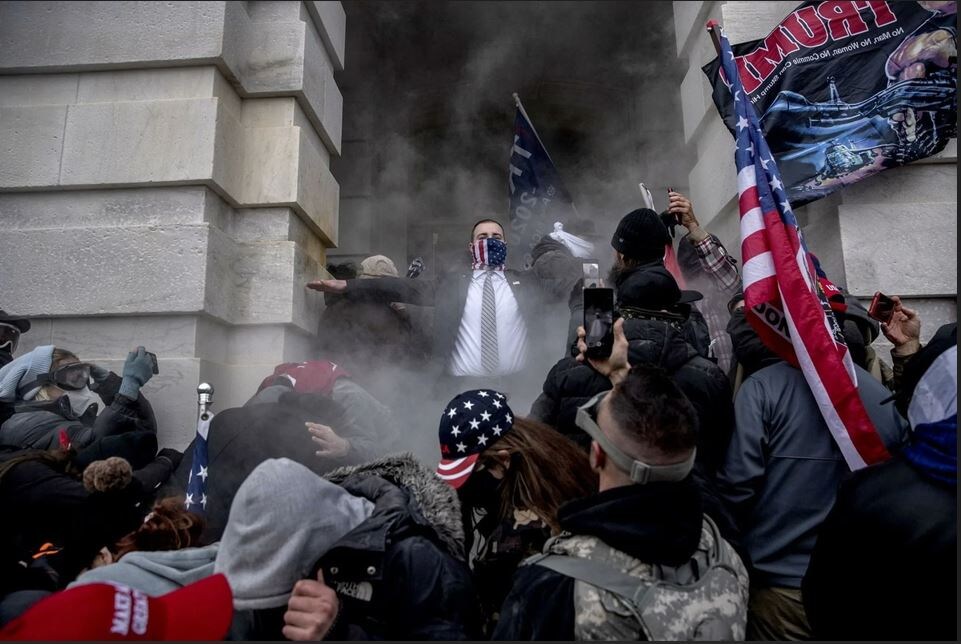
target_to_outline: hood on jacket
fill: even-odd
[[[304,466],[289,459],[268,459],[256,467],[240,486],[233,500],[214,568],[215,573],[225,573],[233,590],[234,606],[239,610],[274,608],[286,604],[295,583],[308,575],[314,562],[339,539],[367,519],[373,511],[373,504],[320,477]]]
[[[651,310],[672,309],[681,297],[681,292],[675,279],[660,260],[634,268],[619,270],[612,270],[612,281],[616,289],[617,303],[618,307],[631,306]]]
[[[560,508],[558,516],[562,529],[575,535],[596,536],[609,546],[630,556],[652,564],[677,565],[685,561],[697,547],[700,539],[703,519],[702,504],[699,489],[690,476],[678,483],[653,483],[645,485],[630,485],[613,488],[590,497],[569,502]]]
[[[51,345],[43,345],[36,348],[0,368],[0,402],[13,402],[17,400],[28,400],[33,398],[40,389],[39,385],[31,388],[27,391],[17,391],[20,387],[36,381],[38,377],[49,372],[55,347]]]
[[[201,548],[189,548],[167,551],[136,551],[128,553],[117,562],[90,570],[84,573],[67,587],[71,587],[93,583],[110,582],[129,586],[151,596],[162,595],[214,574],[214,564],[220,544],[215,543]]]
[[[337,484],[356,483],[366,478],[377,477],[406,490],[410,496],[413,519],[431,528],[446,551],[458,561],[465,561],[465,535],[461,516],[460,503],[455,490],[437,477],[435,473],[423,465],[410,452],[386,456],[362,465],[342,467],[326,474],[325,478]]]

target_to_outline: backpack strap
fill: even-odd
[[[541,554],[528,558],[523,565],[539,565],[565,576],[573,578],[609,592],[621,598],[642,625],[643,621],[637,609],[637,597],[651,585],[645,581],[622,572],[602,563],[573,556],[554,554]]]

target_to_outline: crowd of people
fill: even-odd
[[[856,366],[858,394],[891,459],[851,473],[800,370],[766,347],[747,318],[737,263],[717,237],[702,229],[686,196],[672,191],[666,212],[641,209],[626,214],[611,234],[551,234],[540,240],[523,270],[507,268],[508,233],[498,221],[484,218],[471,228],[463,266],[403,277],[384,255],[332,269],[335,278],[306,284],[327,300],[315,355],[275,367],[243,406],[215,412],[206,432],[182,451],[158,444],[158,421],[142,389],[157,371],[156,356],[137,346],[116,374],[56,345],[16,351],[30,320],[0,311],[0,500],[9,517],[0,533],[0,639],[389,640],[607,640],[956,639],[957,324],[944,325],[922,346],[920,316],[895,296],[891,320],[878,324],[852,295],[832,287],[830,304]],[[614,289],[616,318],[609,356],[589,352],[584,321],[585,266],[610,263],[604,285]],[[426,431],[436,437],[431,454],[413,454],[409,442]],[[890,364],[870,346],[882,335],[892,343]],[[533,382],[541,386],[527,403],[516,393]],[[199,476],[204,494],[187,494]]]

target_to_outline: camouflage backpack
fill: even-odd
[[[676,567],[647,564],[609,547],[597,538],[562,534],[545,544],[545,553],[526,559],[524,565],[541,565],[576,580],[574,589],[575,635],[578,640],[744,640],[748,595],[748,574],[736,552],[721,536],[713,522],[705,515],[699,546],[688,561]]]

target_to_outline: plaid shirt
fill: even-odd
[[[741,287],[741,280],[736,265],[736,261],[727,253],[725,248],[711,235],[698,242],[692,242],[704,271],[712,277],[721,291],[734,295]]]
[[[730,369],[733,359],[733,353],[731,341],[726,331],[727,322],[729,318],[726,314],[726,302],[721,302],[723,295],[733,295],[741,289],[741,281],[735,259],[728,255],[725,249],[714,236],[710,235],[699,242],[695,242],[686,234],[681,243],[690,243],[694,248],[703,271],[704,279],[708,279],[714,288],[705,283],[692,285],[696,288],[700,286],[706,300],[700,302],[698,307],[705,319],[711,336],[711,353],[717,360],[719,366],[726,372]]]

